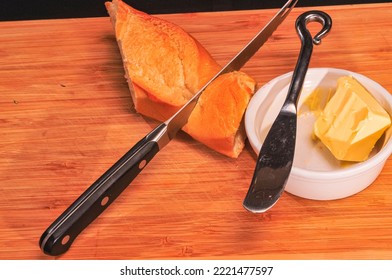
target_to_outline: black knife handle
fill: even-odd
[[[134,179],[158,152],[160,147],[155,139],[159,138],[166,132],[167,128],[166,124],[162,123],[142,139],[134,146],[109,169],[96,181],[73,203],[52,223],[42,235],[39,242],[41,250],[46,254],[56,256],[65,253],[69,248],[77,236],[107,208]]]

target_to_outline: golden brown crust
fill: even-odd
[[[144,115],[161,121],[165,121],[181,108],[195,93],[219,71],[220,67],[200,43],[178,26],[158,18],[146,14],[136,10],[119,0],[105,3],[115,29],[116,38],[120,49],[128,81],[136,111]],[[232,72],[219,77],[204,91],[187,124],[183,130],[200,142],[213,149],[230,157],[237,158],[243,148],[246,136],[242,119],[248,103],[255,89],[256,82],[243,72]]]
[[[107,7],[115,25],[116,38],[119,42],[122,54],[126,58],[125,65],[129,78],[140,87],[151,94],[150,98],[175,106],[182,106],[211,78],[219,71],[220,67],[200,44],[180,27],[171,23],[136,10],[119,0],[105,3]]]
[[[154,101],[149,97],[149,93],[135,84],[132,84],[134,92],[134,97],[132,98],[134,102],[135,110],[139,113],[145,116],[161,121],[165,121],[177,112],[181,107],[177,107],[166,103]]]
[[[251,97],[254,93],[256,82],[250,77],[242,72],[232,72],[220,76],[212,83],[206,89],[201,96],[196,107],[193,111],[184,130],[196,139],[211,148],[217,151],[232,157],[237,157],[242,150],[245,144],[245,132],[243,128],[243,116]]]

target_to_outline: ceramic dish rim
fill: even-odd
[[[382,148],[374,156],[367,160],[350,167],[339,170],[323,171],[310,170],[294,166],[292,168],[292,175],[297,176],[304,177],[315,180],[326,179],[341,179],[346,178],[373,168],[386,161],[392,152],[392,141],[391,137]],[[274,85],[281,80],[291,77],[293,72],[292,71],[274,78],[257,90],[248,107],[245,117],[245,126],[249,141],[254,151],[257,155],[256,148],[257,147],[261,148],[262,142],[257,140],[258,138],[255,129],[255,118],[262,103],[265,99]],[[373,87],[377,88],[377,92],[385,98],[392,108],[392,95],[383,87],[378,83],[371,79],[361,74],[344,69],[332,68],[325,68],[309,68],[307,72],[324,71],[342,72],[342,75],[352,75],[358,78],[359,81],[366,81],[366,83],[371,83]],[[260,99],[261,93],[259,92],[264,92],[268,90]]]

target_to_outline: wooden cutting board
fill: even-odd
[[[39,250],[38,239],[49,224],[139,139],[152,129],[157,123],[135,113],[125,79],[120,56],[109,18],[99,18],[0,22],[0,259],[49,259]],[[381,174],[374,183],[365,190],[349,198],[333,201],[312,201],[285,193],[275,207],[265,214],[255,215],[244,210],[242,203],[252,176],[256,158],[249,144],[238,159],[227,158],[200,144],[181,132],[150,164],[125,192],[94,222],[77,238],[69,251],[58,258],[63,259],[386,259],[392,258],[392,161],[388,160]],[[333,18],[333,31],[313,52],[311,67],[336,67],[358,72],[373,79],[392,92],[392,4],[319,7]],[[161,17],[180,25],[200,41],[220,63],[225,64],[272,16],[277,10],[254,10],[247,11],[161,15]],[[308,8],[296,8],[262,49],[243,69],[257,80],[260,86],[277,76],[293,70],[301,46],[294,28],[294,20]]]

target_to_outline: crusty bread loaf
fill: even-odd
[[[219,65],[199,42],[177,25],[146,14],[131,7],[120,0],[105,3],[113,25],[123,61],[126,74],[136,111],[144,115],[164,122],[177,111],[208,81],[221,69]],[[247,75],[241,72],[233,72],[221,76],[210,85],[202,95],[184,130],[197,140],[217,151],[231,157],[237,157],[244,147],[245,133],[243,126],[242,119],[248,103],[255,88],[255,81]]]
[[[197,105],[193,111],[184,130],[194,138],[209,147],[225,155],[236,158],[244,148],[246,137],[243,121],[243,116],[252,95],[255,89],[255,81],[249,76],[242,72],[236,71],[220,76],[209,85],[200,97]]]
[[[200,44],[180,27],[171,23],[138,11],[119,0],[115,0],[111,3],[107,1],[106,6],[115,26],[115,31],[126,66],[128,77],[135,83],[148,92],[151,99],[175,106],[181,106],[188,100],[214,75],[219,71],[220,67]]]

